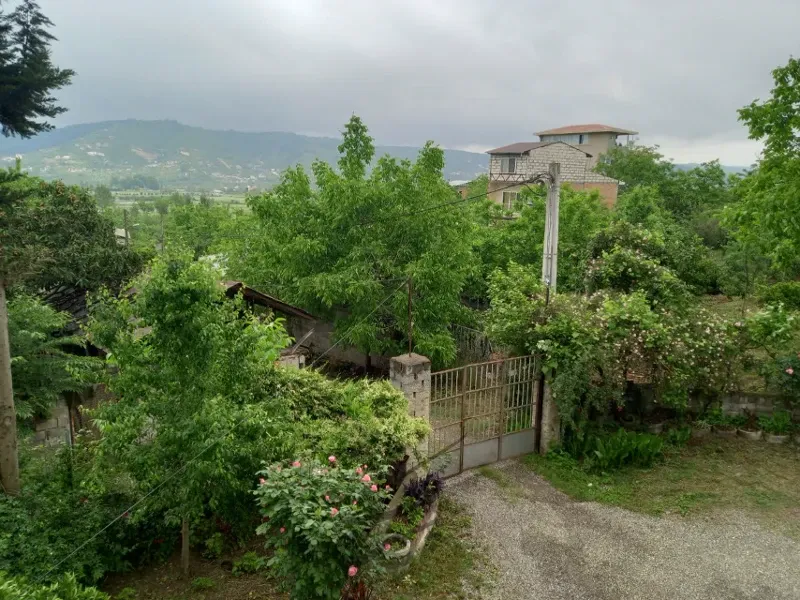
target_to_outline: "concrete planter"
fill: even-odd
[[[383,543],[390,543],[392,547],[385,555],[387,559],[386,570],[392,573],[402,573],[408,570],[414,557],[423,549],[428,536],[434,525],[438,512],[438,499],[428,510],[422,521],[418,526],[413,541],[397,534],[391,534],[385,537]]]
[[[737,430],[737,436],[741,437],[750,441],[756,441],[761,440],[764,432],[760,430],[756,431],[751,431],[740,429]]]
[[[660,434],[664,432],[665,422],[648,425],[647,432],[653,434]]]
[[[771,434],[766,434],[766,441],[771,444],[784,444],[789,441],[791,436],[787,434],[783,435]]]
[[[713,431],[716,436],[727,439],[732,439],[736,438],[737,434],[737,429],[721,429],[715,426],[714,425]]]

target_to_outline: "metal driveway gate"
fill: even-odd
[[[449,456],[443,469],[444,476],[451,476],[471,468],[535,451],[537,359],[532,355],[468,365],[431,374],[430,419],[432,430],[429,440],[429,453],[430,457]]]

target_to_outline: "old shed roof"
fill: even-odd
[[[247,286],[242,281],[225,281],[220,284],[225,287],[226,295],[232,297],[241,291],[242,294],[245,299],[259,305],[264,306],[281,313],[307,320],[316,321],[317,318],[301,308],[292,305]]]

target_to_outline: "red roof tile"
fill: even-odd
[[[616,133],[622,135],[635,135],[639,132],[602,124],[581,124],[579,125],[572,125],[536,132],[536,135],[560,135],[586,133]]]

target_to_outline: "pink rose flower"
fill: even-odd
[[[331,463],[337,462],[336,461],[336,457],[333,455],[332,455],[328,457],[328,461]]]
[[[371,489],[372,492],[377,492],[378,490],[378,489],[377,485],[373,484],[370,489]]]
[[[361,467],[357,467],[359,468],[356,468],[356,472],[359,476],[360,475],[363,473],[363,469],[362,471]]]
[[[329,495],[326,495],[325,498],[326,501],[330,502],[330,498]]]
[[[348,576],[351,577],[355,577],[358,572],[358,568],[355,566],[350,566],[348,570]]]
[[[301,467],[301,465],[300,461],[294,461],[291,466],[296,468]]]
[[[339,513],[339,509],[335,507],[332,507],[331,510],[331,516],[335,516]]]
[[[264,485],[266,482],[264,478],[260,478],[259,480],[259,484],[262,485]]]
[[[387,491],[391,490],[390,484],[389,486],[388,483],[385,487],[386,492]]]
[[[371,482],[371,478],[369,474],[366,474],[362,477],[362,481],[366,483],[367,483]]]
[[[280,530],[279,530],[281,534],[285,533],[285,527],[281,527]]]
[[[793,375],[794,371],[793,368],[789,367],[784,371],[789,375]]]
[[[384,544],[384,549],[385,551],[389,551],[391,548],[391,544],[387,543]]]

